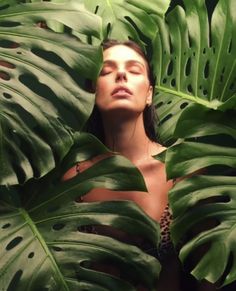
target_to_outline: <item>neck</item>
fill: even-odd
[[[127,158],[132,162],[137,164],[138,161],[148,158],[153,154],[153,144],[157,145],[151,141],[146,134],[143,121],[143,115],[141,114],[135,117],[128,117],[120,119],[108,117],[103,116],[103,120],[105,137],[105,142],[106,146],[112,150],[121,154]],[[149,146],[152,145],[152,147]]]

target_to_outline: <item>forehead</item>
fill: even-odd
[[[111,60],[117,62],[126,62],[131,60],[140,62],[146,66],[147,65],[146,62],[143,57],[134,50],[131,48],[124,45],[116,45],[107,49],[103,52],[103,57],[104,61]]]

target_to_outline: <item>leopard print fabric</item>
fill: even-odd
[[[157,253],[158,253],[157,257],[161,260],[164,259],[165,256],[173,252],[173,246],[170,235],[170,226],[172,219],[172,215],[170,211],[169,205],[168,203],[161,217],[160,222],[161,238]]]

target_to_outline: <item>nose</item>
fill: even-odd
[[[125,71],[123,70],[119,70],[116,75],[116,82],[123,81],[127,81],[127,76]]]

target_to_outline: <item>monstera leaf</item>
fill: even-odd
[[[144,237],[151,247],[156,248],[159,237],[159,226],[142,212],[140,208],[130,201],[113,201],[86,203],[80,203],[79,198],[95,187],[104,187],[115,190],[128,189],[134,189],[145,190],[144,180],[138,171],[126,159],[116,156],[112,156],[97,163],[77,176],[66,182],[57,181],[56,186],[51,186],[39,191],[35,195],[29,194],[30,199],[25,201],[23,205],[17,203],[18,192],[8,190],[2,191],[0,198],[1,227],[0,248],[1,259],[0,276],[1,287],[5,290],[42,290],[46,289],[55,290],[136,290],[134,286],[141,285],[155,291],[155,285],[160,269],[159,262],[135,245],[135,241],[129,245],[110,236],[107,228],[115,229],[119,232],[127,233],[131,237]],[[77,141],[79,145],[74,148],[73,156],[76,151],[80,153],[79,157],[83,160],[93,155],[93,149],[97,149],[97,154],[103,154],[106,150],[98,141],[90,136],[82,134]],[[112,273],[101,269],[103,265],[108,265],[110,270],[116,270]],[[64,166],[70,166],[73,159],[68,156]],[[9,199],[10,195],[15,196],[13,200]],[[86,145],[91,144],[90,151]],[[23,193],[26,197],[28,193]],[[106,230],[104,234],[103,226]]]
[[[235,93],[236,88],[235,77],[236,69],[235,64],[236,46],[233,36],[236,32],[236,20],[234,12],[236,3],[232,0],[227,1],[221,0],[217,4],[210,21],[205,4],[205,0],[197,1],[184,1],[185,9],[177,5],[167,16],[164,20],[154,15],[159,31],[154,42],[154,48],[153,65],[157,79],[155,102],[157,107],[161,125],[159,131],[162,142],[167,143],[174,135],[175,126],[178,122],[178,120],[185,108],[191,104],[202,105],[209,109],[225,111],[228,109],[235,109],[236,98]]]
[[[235,266],[235,255],[236,249],[234,231],[236,212],[234,207],[236,186],[235,181],[236,157],[236,151],[235,124],[231,127],[227,123],[231,121],[225,117],[217,120],[223,114],[216,111],[216,114],[208,116],[200,122],[205,125],[203,126],[198,122],[190,123],[195,118],[190,119],[189,126],[193,125],[193,131],[187,130],[185,134],[181,134],[186,138],[195,137],[190,141],[185,141],[170,147],[165,154],[165,159],[168,178],[176,178],[185,177],[182,181],[177,183],[175,187],[169,192],[169,199],[174,219],[171,229],[171,233],[174,243],[180,250],[180,259],[185,263],[197,256],[200,259],[191,264],[191,272],[198,280],[205,279],[213,283],[217,282],[222,285],[226,285],[232,282],[236,281]],[[203,176],[197,174],[199,171],[206,174]],[[194,176],[188,179],[188,175]],[[218,123],[222,119],[222,124]],[[215,260],[217,256],[217,265]]]
[[[211,17],[207,12],[204,0],[197,1],[184,1],[185,7],[177,6],[169,13],[164,21],[158,17],[152,16],[158,25],[160,34],[156,37],[153,63],[157,80],[155,101],[160,121],[159,131],[162,142],[171,145],[167,150],[164,157],[168,178],[180,180],[169,193],[169,199],[174,218],[171,230],[173,240],[180,253],[180,259],[189,267],[192,274],[199,280],[205,279],[213,283],[217,282],[220,285],[226,285],[236,280],[235,267],[235,241],[234,236],[235,214],[234,204],[236,187],[235,182],[236,154],[236,130],[235,126],[236,92],[235,74],[236,44],[233,36],[236,30],[235,1],[230,1],[219,0]]]
[[[236,181],[235,177],[225,176],[197,176],[185,180],[178,183],[170,193],[170,198],[171,204],[174,210],[174,221],[172,225],[172,236],[176,244],[182,242],[183,246],[180,251],[180,257],[183,262],[190,258],[196,257],[200,258],[192,266],[192,273],[198,280],[205,279],[213,283],[218,281],[222,286],[236,281],[235,266],[236,263],[235,258],[236,247],[235,240],[235,224],[236,204],[235,197]],[[219,156],[219,158],[224,158],[224,156]],[[201,254],[199,257],[199,250]]]
[[[158,1],[154,0],[148,1],[126,0],[100,0],[96,1],[88,0],[77,0],[78,3],[83,4],[88,10],[97,15],[101,16],[103,24],[103,39],[109,38],[122,40],[126,40],[130,38],[134,40],[142,46],[145,51],[146,49],[141,37],[144,36],[153,39],[157,31],[157,27],[154,21],[152,20],[151,15],[153,13],[163,18],[170,4],[170,0],[166,0]],[[58,32],[65,32],[65,26],[58,22],[50,20],[46,22],[52,29]],[[91,43],[97,43],[98,39],[89,39],[76,31],[72,30],[72,34]],[[70,0],[49,0],[55,3],[70,2]],[[32,2],[39,2],[42,0],[28,0]]]
[[[140,1],[113,0],[104,1],[106,0],[100,0],[96,1],[90,0],[84,0],[85,6],[91,11],[102,17],[103,23],[103,39],[108,37],[114,39],[126,40],[130,38],[142,44],[141,38],[140,40],[139,32],[145,32],[145,35],[151,39],[156,35],[157,27],[155,23],[149,15],[148,12],[150,12],[151,3],[147,4],[141,3],[140,5]],[[162,1],[150,1],[155,3],[155,7],[163,7],[163,4],[158,5],[158,3],[164,2]],[[171,1],[164,1],[166,9],[168,8],[168,3]],[[163,8],[163,15],[165,11]]]
[[[97,47],[84,44],[68,36],[57,34],[42,28],[38,25],[47,19],[56,19],[64,24],[77,30],[81,33],[85,33],[99,37],[100,33],[100,19],[86,10],[81,6],[76,5],[71,2],[66,4],[34,3],[13,5],[13,1],[8,4],[4,5],[0,11],[0,53],[1,103],[0,116],[1,129],[0,164],[0,184],[15,184],[22,183],[33,177],[41,177],[54,168],[56,163],[64,157],[73,143],[72,131],[80,130],[92,110],[94,98],[93,94],[87,92],[85,79],[96,79],[101,61],[101,49]]]

